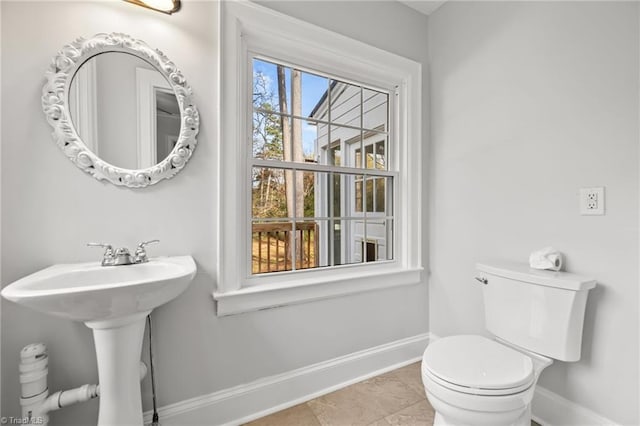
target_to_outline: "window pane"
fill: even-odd
[[[376,168],[375,167],[374,147],[373,144],[369,144],[365,146],[365,168],[370,169]]]
[[[378,246],[376,241],[366,240],[361,240],[361,250],[363,258],[363,262],[371,262],[377,260],[377,252]]]
[[[287,271],[292,269],[291,254],[291,248],[292,222],[260,222],[254,221],[252,224],[252,273],[256,274],[260,273],[282,271]]]
[[[380,212],[385,213],[386,194],[385,190],[386,186],[386,178],[375,178],[374,182],[375,190],[375,203],[374,201],[375,208],[375,212]]]
[[[360,143],[361,137],[361,130],[335,125],[331,125],[331,137],[332,141],[341,140],[339,141],[344,141],[345,144],[349,146]]]
[[[387,170],[386,147],[386,136],[384,135],[370,132],[369,134],[365,134],[365,167],[368,169]]]
[[[327,198],[329,206],[329,215],[333,217],[340,217],[342,214],[342,199],[344,191],[343,190],[344,180],[346,180],[346,176],[343,176],[339,174],[331,174],[328,176],[329,182],[328,184],[329,188],[329,193]]]
[[[326,177],[327,173],[321,172],[297,171],[295,174],[296,210],[296,218],[306,218],[322,216],[327,216],[325,205],[316,205],[316,196],[320,196],[319,191],[326,192],[327,188],[321,183],[326,182]]]
[[[325,232],[321,231],[326,230],[326,220],[304,220],[306,221],[296,222],[296,226],[295,245],[296,269],[306,269],[329,265],[327,257],[320,252],[320,240]]]
[[[301,115],[307,117],[312,117],[317,118],[323,114],[326,114],[327,90],[329,86],[329,78],[305,72],[301,72]]]
[[[354,199],[354,208],[355,212],[359,213],[363,212],[363,182],[362,177],[356,177],[354,186],[355,190]]]
[[[366,178],[365,199],[366,211],[369,212],[373,212],[374,198],[374,178]]]
[[[263,109],[270,111],[285,112],[291,113],[291,69],[287,67],[258,59],[253,59],[253,107]]]
[[[316,129],[314,145],[315,150],[316,160],[320,164],[326,164],[333,165],[333,160],[331,151],[331,147],[339,146],[339,142],[336,144],[329,144],[329,126],[325,124],[321,123],[314,123],[310,121],[308,125],[315,125]]]
[[[361,128],[361,87],[343,82],[331,80],[330,100],[331,108],[329,120],[333,123],[338,124],[352,126]]]
[[[382,253],[381,259],[385,258],[388,260],[394,260],[393,247],[393,219],[389,219],[385,221],[386,230],[385,244]]]
[[[380,131],[384,132],[388,131],[388,94],[368,89],[363,89],[363,128],[367,129]]]
[[[286,181],[291,178],[290,173],[281,169],[271,168],[254,167],[252,170],[252,214],[253,218],[277,218],[288,217],[286,198]]]
[[[330,233],[327,236],[328,255],[329,265],[339,265],[343,264],[343,255],[344,251],[343,236],[343,231],[342,220],[329,220]]]
[[[367,219],[365,227],[366,229],[366,236],[363,236],[361,243],[361,251],[363,255],[363,261],[368,262],[382,260],[386,260],[387,232],[387,220],[375,220]]]
[[[296,208],[296,218],[303,218],[332,217],[338,218],[344,216],[348,216],[353,212],[347,210],[345,205],[349,201],[345,199],[346,193],[345,188],[353,184],[354,179],[359,179],[361,187],[362,176],[343,173],[313,172],[308,171],[296,171],[296,192],[301,191],[302,197],[297,197],[297,203],[303,203]]]
[[[273,113],[263,113],[257,112],[253,114],[253,154],[254,158],[284,160],[283,131],[283,126],[290,129],[290,119],[281,117],[280,115]]]
[[[356,148],[355,151],[354,163],[353,166],[356,167],[361,167],[362,165],[362,152],[361,148]]]
[[[388,216],[392,214],[391,207],[386,205],[391,199],[388,193],[392,186],[392,178],[388,177],[372,177],[370,176],[365,179],[364,190],[361,176],[356,176],[354,184],[354,210],[357,214],[363,212],[363,205],[367,213],[382,213]]]
[[[291,144],[292,150],[284,153],[284,160],[305,163],[314,163],[318,161],[318,157],[319,149],[326,147],[328,135],[326,131],[326,126],[322,126],[314,121],[295,118],[290,119],[291,125],[290,134],[283,136],[285,142],[289,140]]]
[[[267,222],[253,221],[252,226],[252,274],[297,270],[328,266],[328,258],[326,254],[322,255],[320,249],[320,240],[323,234],[323,228],[326,235],[328,229],[326,220],[314,220],[296,221],[295,230],[293,221],[281,221]]]
[[[385,149],[385,140],[382,140],[375,143],[374,147],[375,147],[374,151],[375,155],[375,168],[379,170],[387,170],[387,165]]]
[[[319,164],[337,166],[342,166],[354,168],[363,168],[363,158],[361,154],[362,148],[362,140],[363,132],[358,129],[354,129],[342,126],[333,125],[329,126],[322,123],[317,123],[317,128],[315,136],[317,155],[316,157]],[[377,168],[380,170],[386,170],[385,145],[386,136],[378,133],[373,133],[374,136],[369,135],[365,142],[365,149],[369,155],[368,161],[371,168]],[[304,140],[306,162],[309,162],[310,155],[306,154],[307,150],[311,148],[311,143]],[[311,129],[307,129],[308,135],[303,137],[312,138],[314,137]],[[366,144],[370,144],[372,146],[367,148]],[[376,146],[374,142],[380,143]],[[373,151],[378,150],[377,154]]]
[[[366,253],[367,247],[363,243],[366,239],[365,232],[366,228],[364,219],[360,219],[358,220],[352,221],[351,225],[352,227],[351,232],[349,238],[349,242],[351,249],[351,254],[353,257],[353,263],[365,262],[366,258]]]
[[[300,171],[262,167],[253,167],[252,172],[253,177],[252,198],[252,214],[254,219],[295,217],[300,218],[335,217],[348,217],[353,214],[362,214],[365,208],[367,213],[381,213],[387,216],[392,215],[390,193],[393,181],[392,177],[354,175],[349,173]],[[351,198],[347,199],[348,192],[345,188],[350,188]]]
[[[333,233],[332,237],[334,242],[333,255],[334,265],[342,265],[358,263],[362,262],[358,249],[357,242],[357,229],[361,227],[362,219],[347,219],[337,220],[332,220],[333,224]]]
[[[346,151],[343,158],[344,160],[342,164],[348,167],[362,167],[361,162],[361,157],[354,158],[353,150],[361,147],[362,134],[362,130],[333,125],[331,127],[331,137],[333,141],[341,141],[343,147]]]
[[[340,144],[336,144],[329,148],[328,153],[326,164],[331,165],[338,166],[342,165],[343,160],[342,159],[342,152]]]

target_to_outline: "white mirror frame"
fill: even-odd
[[[134,188],[144,187],[172,177],[183,168],[192,155],[197,143],[196,137],[199,129],[199,115],[192,98],[192,91],[182,74],[170,60],[159,50],[150,48],[146,43],[121,33],[101,34],[88,39],[80,38],[62,48],[53,59],[45,75],[47,79],[42,92],[42,105],[48,122],[53,128],[53,137],[66,156],[78,167],[99,180],[106,180],[116,185]],[[138,170],[121,168],[106,162],[90,150],[78,134],[71,119],[68,98],[72,80],[77,70],[91,57],[105,52],[122,52],[134,55],[150,63],[167,79],[175,94],[180,108],[181,120],[181,129],[175,147],[165,159],[150,167]]]

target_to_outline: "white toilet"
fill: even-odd
[[[441,338],[429,344],[423,356],[422,377],[428,399],[436,411],[434,426],[456,425],[491,426],[513,425],[518,426],[529,426],[531,419],[531,404],[537,380],[542,370],[551,364],[553,360],[576,361],[580,360],[583,323],[588,290],[596,286],[595,281],[571,273],[534,270],[523,264],[503,262],[476,265],[479,274],[476,278],[483,289],[486,328],[495,338],[491,339],[476,335],[460,335]]]

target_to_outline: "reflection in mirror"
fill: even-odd
[[[180,129],[180,112],[178,103],[174,93],[170,90],[155,88],[156,110],[156,153],[155,162],[159,162],[166,158],[176,145]]]
[[[124,169],[142,169],[150,167],[164,160],[173,149],[180,133],[180,111],[177,99],[168,81],[153,65],[135,55],[123,52],[107,52],[91,57],[79,67],[72,80],[69,91],[69,106],[71,119],[76,130],[88,149],[108,163]]]

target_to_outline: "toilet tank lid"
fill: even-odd
[[[568,272],[560,271],[539,270],[530,268],[528,264],[508,261],[491,261],[491,262],[476,263],[477,270],[489,274],[511,279],[552,287],[575,291],[588,290],[595,287],[596,281],[590,278]]]

